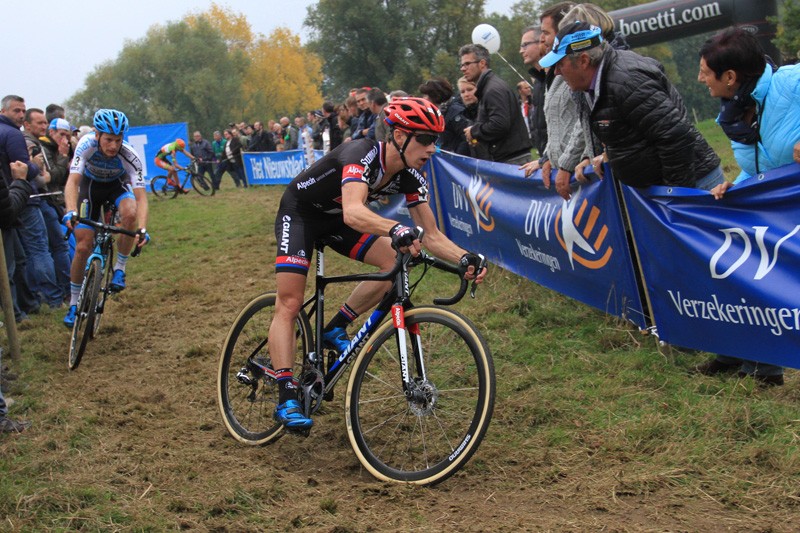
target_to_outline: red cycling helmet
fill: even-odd
[[[439,133],[444,132],[444,119],[438,107],[429,101],[421,98],[412,97],[394,98],[385,108],[385,124],[408,131],[429,131]]]
[[[179,138],[179,139],[176,140],[177,147],[178,146],[182,149],[186,148],[185,147],[185,142],[184,140]]]

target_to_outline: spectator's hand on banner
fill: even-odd
[[[590,166],[591,162],[589,158],[585,158],[575,167],[575,176],[578,181],[582,183],[589,183],[589,178],[584,174],[583,170],[588,166]]]
[[[603,163],[607,161],[605,158],[605,153],[596,156],[592,159],[592,165],[594,171],[601,180],[604,176]]]
[[[567,171],[559,169],[556,175],[555,181],[556,183],[556,191],[563,199],[568,200],[571,198],[570,180],[571,174]]]
[[[800,141],[799,141],[794,145],[793,154],[793,158],[795,162],[800,163]]]
[[[725,192],[733,186],[733,183],[726,181],[718,185],[711,189],[711,193],[717,201],[724,196]],[[795,147],[795,151],[798,149]]]
[[[524,177],[528,177],[540,168],[540,164],[538,160],[537,160],[526,163],[519,167],[520,170],[524,170]]]
[[[545,188],[550,188],[551,184],[551,178],[552,166],[550,160],[544,162],[541,168],[542,170],[542,177]]]

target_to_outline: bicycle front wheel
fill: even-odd
[[[92,340],[99,334],[100,326],[108,297],[110,294],[110,286],[113,276],[113,266],[115,257],[114,252],[114,248],[113,243],[108,246],[105,257],[106,265],[104,276],[101,273],[101,282],[98,290],[97,299],[97,303],[95,307],[95,313],[91,335]]]
[[[209,196],[214,195],[215,192],[209,179],[202,175],[193,173],[191,177],[191,181],[193,189],[198,193],[203,196]]]
[[[233,323],[223,346],[219,364],[217,385],[219,409],[228,432],[239,441],[251,445],[265,444],[281,436],[284,427],[273,420],[273,413],[278,401],[278,386],[276,381],[264,373],[263,368],[273,369],[268,351],[268,333],[274,315],[276,293],[265,293],[248,303]],[[304,355],[312,344],[310,323],[305,313],[301,311],[295,325],[295,362],[296,376],[300,375]]]
[[[381,480],[428,485],[439,483],[452,475],[465,464],[477,449],[490,423],[495,395],[495,379],[492,359],[487,344],[468,319],[452,310],[433,306],[425,306],[408,310],[405,315],[405,342],[409,355],[410,390],[405,390],[398,349],[401,344],[391,321],[387,321],[379,328],[366,348],[358,355],[349,379],[346,397],[346,412],[348,436],[358,459],[370,473]]]
[[[102,273],[99,259],[95,259],[90,262],[84,278],[77,306],[77,313],[72,332],[68,362],[68,368],[72,370],[76,369],[80,363],[88,342],[93,331],[98,294],[102,280]]]
[[[169,182],[168,177],[164,175],[153,177],[150,184],[151,190],[156,197],[161,198],[174,198],[178,193],[178,188]]]

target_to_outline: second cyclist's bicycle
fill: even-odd
[[[472,322],[456,311],[441,306],[458,302],[467,291],[468,282],[462,278],[459,292],[451,299],[435,299],[434,305],[414,306],[409,297],[431,267],[462,276],[460,268],[424,253],[415,258],[408,254],[399,254],[391,272],[324,277],[324,242],[317,242],[316,249],[316,291],[304,304],[295,323],[295,356],[302,364],[296,368],[300,403],[307,417],[317,412],[323,401],[332,399],[334,386],[352,365],[345,394],[345,414],[348,437],[358,459],[372,475],[382,480],[427,485],[437,484],[457,472],[476,451],[490,423],[495,395],[495,378],[492,358],[487,344]],[[255,298],[241,311],[229,331],[221,353],[217,382],[219,407],[228,432],[239,441],[251,445],[267,444],[287,431],[272,419],[278,399],[278,388],[268,349],[268,332],[274,313],[276,293],[266,293]],[[326,360],[322,341],[324,289],[329,283],[392,280],[393,286],[353,338],[348,349],[341,354],[331,350]],[[409,284],[409,272],[415,264],[425,267],[418,281]]]
[[[114,252],[114,234],[122,234],[134,237],[142,233],[129,230],[113,225],[116,217],[116,209],[113,203],[104,205],[102,210],[104,222],[98,222],[88,218],[78,217],[77,223],[95,228],[95,244],[94,249],[88,260],[77,305],[77,313],[71,336],[68,363],[69,370],[75,370],[80,363],[88,342],[98,334],[107,299],[112,294],[111,283],[113,276]],[[140,248],[134,248],[132,256],[138,255]]]
[[[191,182],[191,188],[199,194],[203,196],[210,196],[215,194],[215,190],[212,185],[211,180],[199,172],[199,164],[194,160],[188,167],[181,169],[185,174],[184,178],[180,182],[180,187],[178,187],[178,181],[170,181],[166,175],[160,175],[153,178],[150,183],[151,190],[156,197],[165,198],[175,198],[179,193],[180,189],[186,190]]]

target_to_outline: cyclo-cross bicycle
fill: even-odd
[[[89,340],[97,336],[107,299],[113,292],[110,287],[113,276],[114,252],[114,234],[122,234],[134,237],[140,234],[142,230],[134,232],[114,225],[117,210],[113,203],[104,204],[102,211],[104,222],[98,222],[88,218],[78,217],[76,222],[95,228],[95,244],[94,249],[88,260],[77,305],[76,319],[72,329],[68,361],[68,369],[75,370],[80,363]],[[131,256],[138,256],[140,248],[134,248]],[[65,238],[69,237],[69,231]]]
[[[180,169],[186,174],[180,184],[180,188],[187,190],[188,183],[191,183],[193,189],[201,195],[206,196],[214,195],[215,191],[210,181],[205,175],[200,173],[197,161],[192,161],[187,168]],[[170,182],[167,175],[160,175],[153,178],[150,183],[151,190],[156,197],[165,198],[175,198],[179,192],[179,187],[177,187],[177,182]],[[176,176],[179,176],[177,169]]]
[[[434,305],[414,306],[409,297],[431,267],[462,276],[459,268],[423,252],[415,259],[409,254],[399,254],[393,271],[387,272],[324,277],[324,242],[316,242],[316,293],[305,302],[295,323],[296,361],[302,360],[302,366],[296,369],[300,403],[307,417],[317,412],[323,400],[332,400],[334,386],[352,363],[345,399],[346,425],[350,442],[362,466],[380,480],[430,485],[443,481],[460,469],[477,449],[490,423],[495,395],[495,375],[489,347],[471,321],[457,312],[440,306],[457,303],[467,291],[468,282],[462,278],[459,292],[450,299],[434,299]],[[273,317],[276,294],[271,292],[256,297],[242,310],[231,327],[222,350],[218,372],[218,402],[225,425],[233,438],[250,445],[266,444],[282,435],[285,428],[273,420],[273,412],[278,400],[278,388],[268,349],[268,331]],[[330,352],[325,366],[322,341],[324,289],[328,284],[366,281],[393,280],[393,285],[342,354]],[[422,276],[412,285],[408,284],[410,267],[423,264]],[[316,319],[313,331],[310,319]]]

